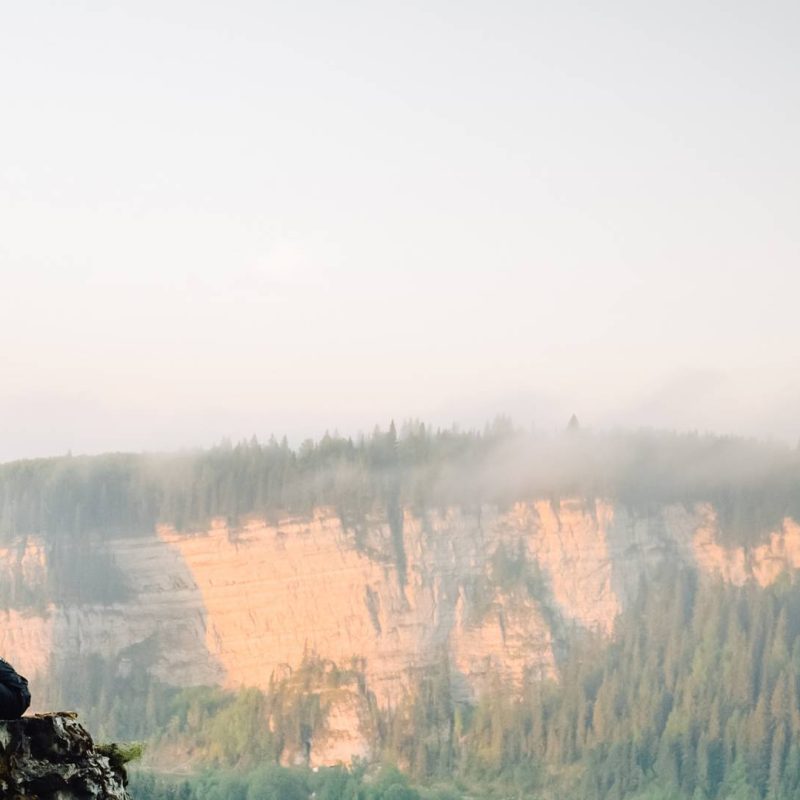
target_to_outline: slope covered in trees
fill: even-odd
[[[640,603],[623,615],[612,641],[576,633],[562,664],[560,682],[530,682],[517,692],[499,681],[473,706],[455,700],[446,663],[420,678],[405,705],[375,714],[383,762],[400,765],[419,789],[402,782],[405,796],[570,798],[574,800],[622,800],[626,798],[690,798],[694,800],[788,800],[800,796],[800,587],[788,579],[769,589],[728,586],[684,572],[665,572],[652,586],[642,586]],[[296,735],[314,709],[288,705],[278,686],[273,694],[226,695],[195,690],[174,696],[152,747],[183,739],[213,772],[185,783],[182,796],[204,800],[214,799],[220,779],[236,770],[243,797],[271,797],[254,789],[247,795],[249,778],[275,783],[282,742]],[[384,796],[364,778],[363,769],[345,774],[327,796],[368,800]],[[282,780],[299,785],[298,796],[315,781],[301,772],[286,771]],[[274,724],[275,705],[293,710]],[[153,779],[142,779],[153,797],[159,797]]]

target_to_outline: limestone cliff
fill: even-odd
[[[377,704],[384,707],[400,702],[415,671],[446,659],[463,697],[474,696],[488,675],[497,674],[517,685],[525,675],[557,678],[559,649],[565,626],[577,625],[609,635],[617,615],[635,596],[638,585],[667,563],[682,563],[739,584],[751,578],[765,585],[786,569],[800,567],[800,526],[790,519],[761,546],[747,552],[720,546],[716,514],[711,506],[664,506],[643,515],[611,501],[530,501],[505,509],[485,506],[471,513],[454,507],[421,516],[405,511],[399,537],[386,518],[366,519],[355,531],[327,508],[307,518],[288,518],[276,523],[254,518],[234,530],[219,520],[204,531],[187,535],[164,525],[148,537],[115,539],[104,543],[132,590],[127,600],[104,606],[13,603],[0,614],[0,650],[37,686],[54,667],[77,654],[97,653],[124,662],[127,649],[147,643],[153,675],[168,683],[268,687],[273,677],[296,668],[310,654],[346,668],[356,664]],[[327,734],[313,744],[309,758],[318,765],[368,753],[363,739],[350,735],[363,713],[363,692],[341,690],[328,704]],[[0,550],[0,575],[13,583],[17,598],[35,597],[49,569],[47,549],[36,536]],[[398,542],[406,568],[398,570]]]

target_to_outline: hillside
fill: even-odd
[[[760,797],[790,797],[800,779],[800,759],[792,743],[800,729],[796,569],[800,564],[800,459],[796,451],[746,441],[648,433],[541,437],[516,431],[502,421],[480,434],[393,427],[358,442],[330,437],[293,451],[284,443],[227,445],[205,452],[157,456],[119,455],[23,462],[0,466],[2,600],[0,650],[30,677],[39,705],[77,706],[104,735],[156,739],[149,763],[160,768],[245,767],[266,761],[317,767],[388,757],[417,778],[510,781],[524,765],[530,787],[567,786],[580,798],[620,798],[658,784],[706,797],[730,797],[734,781]]]

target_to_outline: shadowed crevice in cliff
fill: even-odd
[[[394,499],[389,502],[387,509],[387,518],[391,534],[392,548],[394,557],[394,561],[398,576],[398,580],[402,590],[404,591],[407,581],[407,560],[403,530],[404,524],[404,514],[398,500]]]
[[[611,563],[611,586],[620,603],[621,610],[633,607],[642,596],[643,589],[652,582],[658,580],[666,566],[682,564],[691,567],[693,563],[691,548],[691,538],[700,520],[696,512],[681,505],[651,508],[646,512],[617,503],[614,507],[614,512],[605,529]]]

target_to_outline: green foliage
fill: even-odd
[[[102,755],[106,756],[112,764],[118,767],[123,767],[130,762],[140,760],[144,754],[145,748],[145,744],[141,742],[129,742],[125,743],[118,743],[100,744],[95,746],[96,751]]]
[[[411,785],[407,777],[395,768],[385,768],[375,776],[367,777],[363,769],[328,768],[316,771],[281,768],[273,765],[242,772],[209,771],[198,776],[178,781],[144,772],[133,773],[129,788],[134,800],[309,800],[312,796],[316,800],[423,800],[420,790]],[[458,800],[460,796],[451,788],[440,788],[425,792],[424,800]]]

